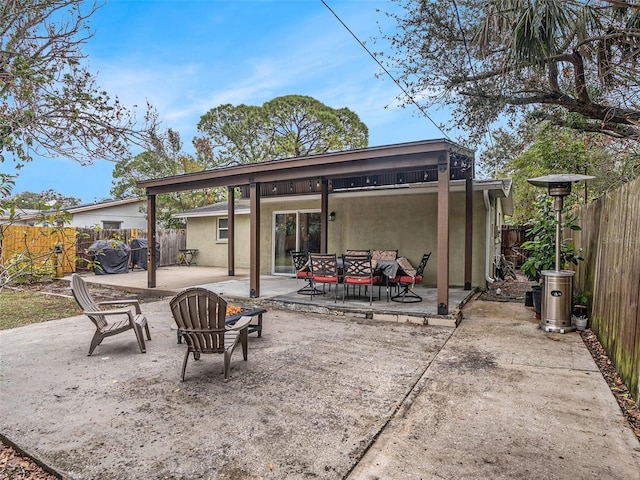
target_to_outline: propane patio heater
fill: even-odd
[[[535,186],[548,188],[548,196],[554,197],[554,208],[556,220],[555,259],[555,270],[545,270],[541,272],[543,283],[541,317],[540,327],[547,332],[567,333],[576,329],[571,325],[572,287],[574,272],[570,270],[561,270],[562,216],[564,197],[571,193],[571,184],[574,182],[590,180],[596,177],[577,174],[556,174],[531,179],[527,181]]]

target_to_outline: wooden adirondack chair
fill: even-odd
[[[91,342],[88,355],[90,356],[98,345],[100,345],[104,338],[124,332],[131,329],[134,331],[141,352],[146,354],[146,349],[143,330],[146,332],[147,340],[151,339],[146,317],[142,314],[138,299],[127,299],[96,302],[92,297],[83,278],[77,274],[73,274],[71,284],[72,293],[85,314],[97,327]],[[108,305],[112,306],[123,305],[130,305],[129,307],[108,310],[101,308]]]
[[[201,354],[224,354],[224,382],[228,380],[230,369],[230,360],[236,345],[240,342],[242,346],[244,360],[247,361],[248,339],[248,328],[251,320],[251,316],[243,316],[232,325],[226,325],[226,316],[227,302],[212,291],[199,287],[190,287],[179,293],[169,301],[173,317],[178,327],[180,335],[186,341],[187,347],[182,367],[182,381],[185,381],[186,368],[190,352],[194,354],[194,360],[198,360]]]

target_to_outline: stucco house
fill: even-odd
[[[394,249],[417,265],[424,253],[436,251],[437,193],[435,183],[421,182],[412,185],[400,184],[363,188],[355,186],[335,189],[329,198],[328,251],[340,254],[348,249],[364,248],[374,250]],[[315,252],[320,250],[320,194],[263,196],[261,202],[261,230],[263,235],[260,270],[262,274],[289,275],[294,273],[290,252],[296,250]],[[512,215],[513,205],[510,179],[473,180],[473,272],[471,281],[473,287],[482,287],[495,276],[495,256],[500,254],[500,229],[506,217]],[[229,213],[227,201],[214,204],[182,212],[175,215],[186,220],[187,248],[198,249],[198,265],[227,267]],[[451,187],[450,256],[450,286],[464,286],[464,231],[466,223],[465,206],[465,180],[453,180]],[[250,268],[250,207],[248,198],[240,198],[235,200],[235,266],[241,268]],[[429,262],[423,284],[435,286],[437,280],[435,262]]]
[[[474,180],[474,152],[447,139],[434,139],[246,164],[137,182],[138,187],[146,190],[149,242],[156,239],[156,198],[158,194],[226,186],[228,194],[227,230],[222,212],[216,217],[223,221],[210,222],[193,230],[186,247],[202,249],[204,262],[218,261],[205,256],[228,237],[226,260],[230,276],[235,274],[236,262],[246,262],[246,246],[248,241],[249,298],[260,298],[260,275],[272,273],[288,274],[288,252],[292,247],[330,253],[341,253],[350,248],[395,249],[415,263],[426,252],[433,252],[433,260],[426,270],[426,284],[435,282],[438,315],[449,315],[449,286],[462,285],[465,290],[484,285],[491,271],[495,240],[501,218],[510,213],[511,182],[499,180],[483,184]],[[236,214],[236,196],[249,200],[249,214]],[[152,251],[147,276],[149,289],[157,285]],[[240,231],[247,215],[249,219],[248,236]],[[187,221],[194,225],[207,219],[195,216]]]
[[[75,227],[91,227],[98,226],[104,229],[147,229],[146,215],[140,210],[145,204],[145,200],[137,198],[124,199],[76,206],[64,210],[71,215],[70,223],[66,226]],[[19,210],[11,221],[7,215],[0,217],[0,223],[10,223],[16,225],[34,225],[41,223],[42,215],[48,211],[28,210]]]

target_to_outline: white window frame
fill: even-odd
[[[216,220],[216,236],[217,242],[223,243],[227,243],[228,241],[229,229],[229,218],[227,217],[217,217]],[[222,219],[227,221],[227,223],[226,227],[221,227],[220,223],[221,223]],[[222,231],[226,232],[227,235],[225,239],[221,237],[221,233]]]

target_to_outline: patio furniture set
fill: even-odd
[[[410,303],[419,302],[423,299],[413,290],[413,286],[422,281],[425,268],[432,252],[424,254],[418,267],[414,267],[406,257],[398,257],[398,250],[348,250],[344,255],[301,252],[292,250],[291,255],[297,278],[305,281],[305,286],[297,291],[297,293],[311,296],[312,302],[315,295],[326,295],[326,286],[335,286],[334,302],[337,302],[339,286],[342,285],[342,301],[349,297],[350,286],[354,297],[361,296],[363,288],[371,306],[373,299],[373,288],[378,285],[378,301],[381,297],[381,288],[385,287],[387,301]],[[395,294],[391,293],[395,288]]]
[[[170,300],[170,306],[173,317],[178,327],[178,344],[184,339],[187,347],[182,365],[181,380],[185,380],[186,368],[190,354],[199,361],[201,354],[222,354],[224,358],[224,381],[228,381],[232,353],[238,344],[242,345],[243,357],[246,362],[248,355],[248,334],[254,332],[262,337],[262,314],[267,313],[265,309],[242,310],[239,314],[227,315],[227,302],[212,291],[199,287],[189,287],[180,292]],[[89,357],[106,337],[133,330],[141,353],[146,353],[145,332],[147,340],[151,340],[147,319],[142,313],[137,299],[125,299],[96,302],[91,295],[83,278],[77,274],[73,274],[71,284],[72,293],[86,316],[94,323],[96,330],[90,344]],[[107,306],[123,306],[128,304],[128,308],[106,309]]]

